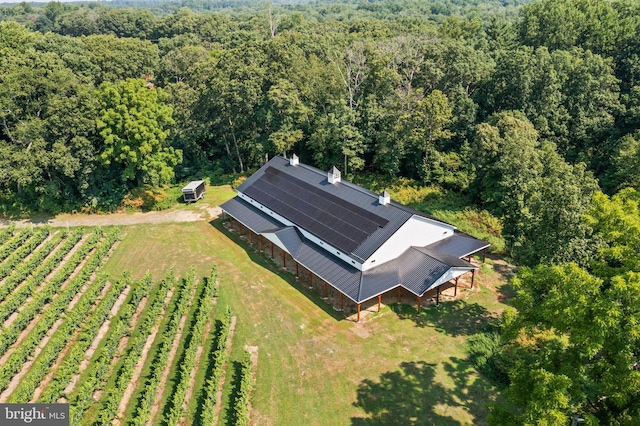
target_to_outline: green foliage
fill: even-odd
[[[239,363],[239,367],[237,370],[238,377],[236,378],[238,381],[238,386],[236,394],[234,395],[233,410],[233,415],[234,425],[249,425],[249,409],[250,395],[253,384],[253,365],[249,351],[245,349],[242,359]]]
[[[608,278],[631,271],[640,273],[640,259],[637,255],[637,251],[640,246],[640,194],[636,189],[628,188],[610,197],[601,193],[595,193],[592,207],[586,217],[587,222],[594,230],[599,237],[603,239],[605,246],[600,248],[598,257],[593,260],[591,267],[598,276]]]
[[[476,171],[476,177],[473,188],[480,200],[501,217],[504,224],[503,232],[508,247],[521,263],[531,265],[572,261],[585,265],[597,249],[597,243],[582,216],[587,212],[592,195],[598,187],[591,174],[585,170],[585,164],[571,165],[565,162],[550,143],[539,144],[538,134],[531,123],[519,113],[506,112],[492,117],[489,123],[479,124],[472,148]]]
[[[104,148],[100,154],[100,158],[106,166],[120,169],[122,183],[133,180],[140,184],[145,183],[155,186],[170,182],[174,176],[173,167],[181,161],[182,153],[164,145],[168,132],[164,129],[173,123],[171,116],[171,108],[163,103],[166,97],[165,92],[160,89],[148,87],[145,81],[129,79],[116,85],[106,83],[101,86],[99,93],[102,109],[101,116],[97,123],[97,128],[104,141]]]
[[[504,344],[498,331],[489,331],[476,334],[468,338],[468,350],[469,358],[479,372],[493,382],[501,386],[509,385],[507,373],[504,368],[504,363],[501,359],[501,350]]]
[[[507,395],[517,409],[509,414],[511,420],[519,424],[533,424],[542,418],[550,424],[567,424],[574,413],[586,418],[592,424],[632,424],[640,409],[636,398],[640,376],[637,369],[639,341],[637,333],[632,331],[640,317],[637,302],[640,285],[640,272],[625,272],[603,280],[572,263],[558,266],[539,266],[534,269],[523,268],[512,283],[518,294],[512,303],[517,310],[505,312],[503,319],[505,345],[500,356],[505,362],[510,381]],[[497,416],[509,411],[506,407],[494,407],[494,413],[490,418],[493,424],[502,424]]]
[[[177,303],[175,308],[171,315],[168,325],[161,337],[158,351],[152,363],[153,367],[150,375],[146,382],[139,400],[139,404],[132,419],[131,423],[135,425],[146,425],[153,415],[152,410],[152,405],[162,378],[162,374],[168,361],[171,348],[179,328],[180,320],[186,313],[190,305],[192,298],[192,294],[196,286],[196,282],[193,276],[191,275],[182,280],[182,285],[176,297]],[[172,272],[166,278],[169,282],[170,286],[176,282]]]
[[[212,424],[216,421],[215,416],[217,396],[218,391],[221,385],[220,381],[227,363],[228,355],[227,340],[229,336],[232,317],[230,308],[228,307],[220,323],[219,331],[215,339],[216,345],[213,349],[211,373],[207,378],[203,391],[203,399],[200,411],[202,413],[201,424]]]
[[[211,314],[214,308],[214,296],[217,294],[216,279],[205,279],[202,291],[199,297],[199,303],[190,332],[191,337],[187,344],[182,361],[179,367],[177,384],[170,398],[170,409],[168,415],[165,416],[164,420],[168,426],[176,425],[184,415],[183,408],[188,385],[191,379],[191,374],[195,367],[196,357],[197,350],[204,338],[205,325],[210,320]],[[192,270],[191,275],[195,275]]]

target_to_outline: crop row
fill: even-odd
[[[59,354],[69,341],[75,332],[87,318],[95,301],[99,296],[106,283],[106,276],[100,276],[90,285],[71,310],[65,316],[65,320],[58,331],[52,337],[18,387],[12,394],[8,402],[28,402],[36,388],[47,373]],[[65,291],[68,295],[59,297],[52,306],[57,305],[65,309],[65,301],[74,297],[76,293],[73,289],[80,289],[82,285],[89,280],[91,276],[107,255],[118,237],[118,230],[113,230],[108,235],[81,271]],[[48,309],[41,323],[50,323],[52,319],[55,323],[55,318]],[[43,325],[43,329],[47,326]]]
[[[49,371],[49,369],[58,357],[61,351],[72,337],[74,332],[86,319],[95,301],[106,284],[106,276],[100,275],[92,284],[82,296],[78,302],[69,313],[65,315],[64,321],[46,345],[10,397],[7,402],[12,403],[25,403],[29,402],[33,393],[42,380]]]
[[[169,360],[169,356],[173,342],[178,331],[181,317],[186,314],[192,299],[191,295],[196,286],[194,272],[192,271],[188,277],[183,280],[183,285],[176,298],[177,301],[176,306],[170,317],[168,324],[161,337],[157,353],[153,361],[150,376],[146,381],[134,416],[131,422],[132,424],[141,426],[147,424],[151,417],[151,408],[156,396],[156,393],[162,379],[162,375],[166,364]]]
[[[185,350],[183,359],[179,367],[178,375],[179,379],[171,399],[171,408],[165,420],[168,426],[175,426],[179,421],[183,414],[182,406],[185,400],[187,390],[191,377],[191,373],[196,367],[196,354],[198,348],[202,342],[205,326],[210,318],[214,305],[214,299],[217,290],[215,279],[205,279],[204,285],[195,319],[194,325],[191,330],[191,337]]]
[[[107,318],[112,308],[128,282],[127,280],[119,280],[112,283],[107,293],[100,302],[91,315],[91,316],[78,334],[73,345],[65,356],[62,362],[52,377],[48,385],[40,396],[37,402],[44,403],[54,403],[63,395],[63,391],[74,375],[77,372],[86,352],[95,338],[99,329]]]
[[[13,236],[15,229],[15,223],[10,223],[10,225],[4,229],[0,230],[0,245],[1,245]]]
[[[219,332],[216,341],[216,346],[212,355],[212,361],[211,372],[206,381],[203,391],[204,397],[201,410],[201,424],[206,425],[211,425],[215,422],[216,397],[222,375],[227,362],[228,356],[227,340],[229,336],[232,316],[230,308],[228,308],[222,320]]]
[[[159,283],[157,290],[154,291],[154,297],[151,303],[145,310],[144,314],[140,319],[135,329],[129,340],[128,350],[126,354],[122,359],[122,363],[116,374],[117,378],[114,384],[104,394],[102,400],[102,408],[95,424],[105,426],[110,425],[117,413],[118,408],[124,394],[132,377],[138,361],[142,354],[144,346],[157,322],[162,318],[165,305],[165,300],[170,284],[172,287],[176,281],[172,274]]]
[[[22,230],[18,235],[5,242],[0,249],[0,261],[2,261],[15,251],[19,247],[32,235],[34,231],[33,228],[27,228]]]
[[[110,234],[113,238],[108,238],[98,251],[97,250],[80,271],[68,284],[64,290],[58,294],[31,331],[11,355],[4,365],[0,369],[0,390],[5,390],[10,380],[22,366],[32,353],[40,341],[56,321],[66,309],[69,303],[82,287],[90,278],[96,268],[101,265],[104,258],[117,238],[117,230]],[[32,319],[46,301],[51,300],[58,290],[80,263],[95,246],[94,239],[102,233],[98,229],[74,254],[69,260],[56,274],[52,280],[56,284],[47,291],[43,289],[34,299],[33,307],[29,310],[25,309],[20,313],[19,317],[26,312],[30,312]]]
[[[18,291],[13,292],[0,307],[0,321],[4,321],[10,315],[27,299],[42,282],[59,264],[62,260],[73,248],[82,237],[82,230],[76,230],[65,242],[65,243],[42,263],[23,284]],[[4,353],[6,349],[0,342],[0,354]]]
[[[100,348],[99,355],[90,364],[90,366],[83,376],[82,384],[74,398],[70,402],[70,425],[75,425],[79,424],[86,410],[94,403],[93,394],[99,388],[109,372],[111,364],[118,348],[121,338],[131,331],[130,323],[135,312],[140,302],[148,293],[151,287],[152,279],[148,274],[144,279],[135,282],[132,286],[128,303],[122,308],[119,314],[112,323],[104,345]],[[122,279],[130,282],[130,274],[124,273]]]
[[[236,394],[233,406],[234,416],[234,425],[239,426],[246,426],[249,422],[249,399],[252,386],[253,377],[253,367],[249,352],[245,351],[243,358],[241,361],[239,383],[237,394]]]
[[[28,260],[18,265],[14,269],[12,274],[7,277],[4,283],[0,288],[0,301],[4,300],[17,286],[36,270],[38,265],[41,265],[43,260],[57,247],[61,239],[68,236],[66,232],[60,233],[54,238],[49,241],[30,256]]]
[[[15,268],[20,263],[48,237],[50,233],[50,228],[48,227],[41,228],[33,234],[33,236],[26,241],[4,260],[0,266],[0,279],[2,279],[9,275]]]

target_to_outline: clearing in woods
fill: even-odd
[[[39,396],[58,395],[55,400],[67,400],[73,407],[83,391],[101,397],[98,401],[90,399],[78,424],[94,421],[104,412],[114,412],[114,422],[126,424],[131,420],[152,371],[151,365],[162,346],[160,340],[180,299],[181,290],[190,276],[195,277],[195,295],[216,265],[219,283],[213,317],[220,318],[229,305],[237,321],[227,369],[218,424],[228,424],[232,414],[234,364],[243,356],[246,346],[259,346],[260,355],[251,402],[250,422],[263,425],[298,424],[325,425],[408,424],[485,424],[485,404],[500,397],[498,390],[476,372],[466,355],[466,340],[503,309],[508,298],[509,266],[490,258],[476,276],[476,289],[461,291],[456,299],[445,296],[440,306],[424,305],[419,316],[411,299],[404,297],[402,305],[388,300],[380,313],[370,312],[360,324],[345,317],[304,284],[298,283],[291,272],[280,269],[266,253],[261,253],[215,218],[211,205],[197,204],[184,211],[206,210],[197,221],[136,224],[120,228],[120,241],[113,250],[107,250],[99,263],[88,262],[97,249],[92,249],[69,275],[77,276],[85,264],[108,276],[110,286],[122,278],[122,271],[130,271],[130,277],[112,297],[111,305],[102,307],[98,303],[65,305],[67,322],[72,310],[86,309],[85,318],[73,327],[73,338],[58,344],[61,360],[55,353],[47,367],[40,376],[24,375],[36,381],[32,385],[21,383],[17,388],[31,399],[37,388]],[[169,367],[160,369],[158,393],[148,397],[159,413],[152,422],[159,425],[178,372],[175,364],[182,360],[185,340],[193,338],[192,319],[179,315],[166,350]],[[102,361],[107,371],[118,371],[130,378],[122,392],[133,396],[127,405],[111,390],[116,381],[113,374],[89,381],[87,374]],[[3,352],[13,351],[7,361],[27,359],[45,338],[53,339],[55,320],[30,349],[17,350],[16,339],[29,339],[19,331]],[[210,357],[202,355],[188,387],[191,398],[200,398]],[[199,424],[194,414],[200,408],[195,400],[183,403],[183,419]],[[1,391],[20,370],[4,364],[0,372]],[[178,277],[165,294],[158,290],[169,269]],[[197,298],[186,297],[186,316],[196,312]],[[94,312],[104,312],[104,319],[85,331]],[[128,356],[137,341],[146,354],[138,357]],[[92,272],[77,290],[84,292],[96,275]],[[107,244],[110,228],[105,228],[96,245]],[[148,324],[146,318],[162,313],[161,322]],[[53,300],[69,286],[66,282],[59,283]],[[113,345],[114,356],[106,360],[99,357]],[[208,336],[201,336],[209,349],[214,326]],[[141,312],[135,312],[142,298],[148,299]],[[50,350],[44,345],[34,364]],[[41,316],[54,302],[33,313]],[[55,385],[60,388],[59,395],[46,389]],[[136,328],[128,331],[135,314]],[[42,281],[33,288],[49,288]],[[146,323],[142,337],[135,334]],[[109,394],[118,401],[102,400]],[[69,380],[58,384],[58,376]],[[166,296],[154,303],[159,293]],[[69,359],[71,354],[80,354],[77,359]],[[25,329],[32,321],[23,320]],[[74,351],[73,345],[85,345]],[[86,235],[79,244],[86,244]]]

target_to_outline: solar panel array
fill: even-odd
[[[301,180],[269,166],[261,177],[244,190],[245,194],[304,229],[312,233],[337,248],[347,253],[351,253],[379,228],[387,225],[388,220]]]

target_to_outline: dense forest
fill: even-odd
[[[14,5],[0,7],[0,196],[4,213],[20,210],[51,212],[79,210],[115,210],[130,191],[205,176],[211,179],[250,172],[272,156],[297,154],[303,162],[327,169],[334,164],[352,179],[363,175],[402,178],[465,196],[470,206],[488,210],[501,220],[508,253],[524,267],[514,281],[516,310],[506,312],[488,359],[491,373],[506,385],[509,405],[492,407],[493,424],[563,424],[576,414],[593,424],[634,424],[640,412],[640,266],[640,209],[640,0],[434,1],[320,1],[301,4],[192,1],[181,3],[141,3]]]

